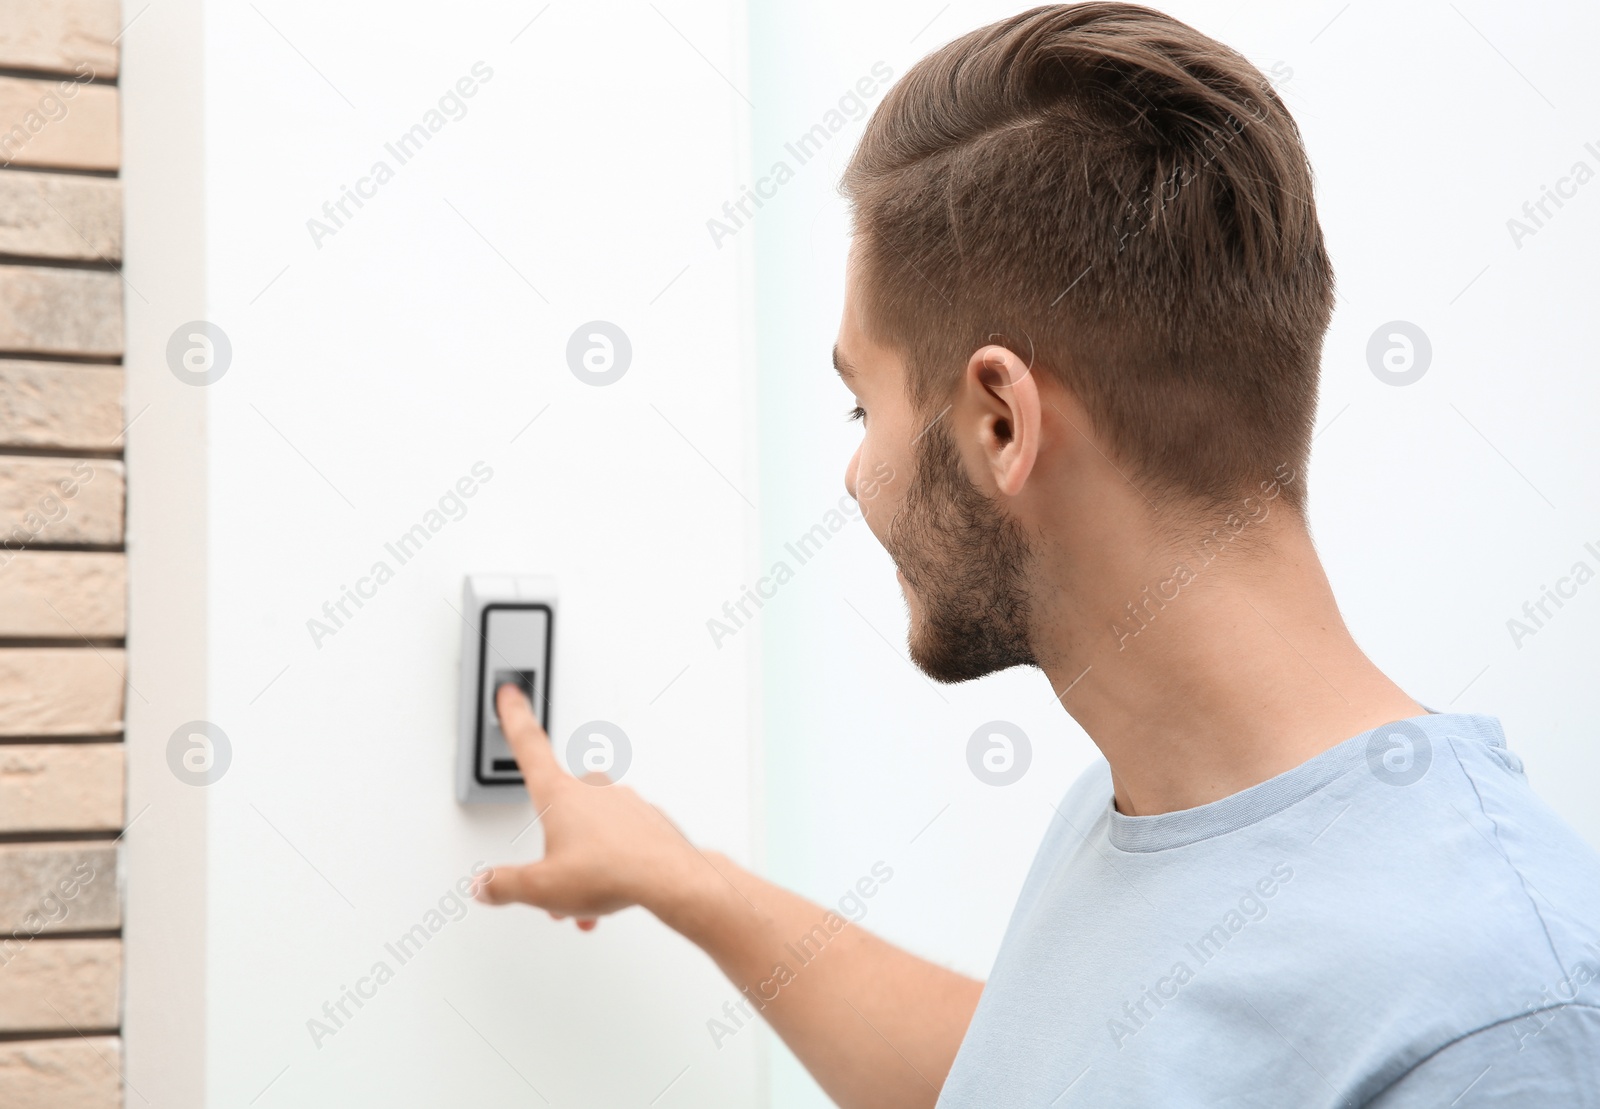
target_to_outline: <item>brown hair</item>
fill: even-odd
[[[853,207],[866,333],[906,356],[913,400],[925,414],[946,403],[974,349],[996,341],[1078,393],[1113,454],[1154,497],[1227,506],[1286,466],[1303,476],[1315,416],[1320,349],[1332,309],[1333,277],[1312,199],[1312,176],[1296,125],[1264,76],[1241,55],[1163,13],[1130,4],[1096,2],[1039,7],[964,35],[917,63],[876,108],[840,186]],[[1284,499],[1304,517],[1304,480],[1284,485]]]

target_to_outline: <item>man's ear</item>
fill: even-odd
[[[1006,346],[988,345],[974,351],[966,368],[964,386],[969,395],[976,400],[978,413],[978,440],[999,494],[1013,497],[1022,489],[1038,458],[1041,433],[1041,396],[1031,367]]]

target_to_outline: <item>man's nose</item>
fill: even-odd
[[[856,492],[856,484],[860,458],[860,447],[858,446],[848,463],[845,474],[845,483],[847,491],[851,498],[858,500]]]

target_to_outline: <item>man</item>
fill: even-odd
[[[865,427],[845,481],[896,564],[909,609],[911,657],[933,678],[956,683],[1016,665],[1038,666],[1104,757],[1070,790],[1037,855],[986,985],[929,963],[850,925],[828,941],[827,956],[778,975],[785,944],[816,929],[826,911],[688,843],[657,811],[624,787],[595,789],[564,774],[514,686],[496,704],[546,828],[544,859],[494,871],[480,896],[592,919],[638,903],[710,953],[841,1106],[1376,1106],[1600,1105],[1600,860],[1533,795],[1493,716],[1434,713],[1379,672],[1346,630],[1306,528],[1306,472],[1332,282],[1298,130],[1268,83],[1241,56],[1161,13],[1117,3],[1042,7],[963,36],[916,65],[876,110],[843,180],[856,222],[835,360]]]

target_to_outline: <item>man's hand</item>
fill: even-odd
[[[613,784],[602,774],[590,773],[576,779],[559,764],[549,739],[522,690],[509,682],[496,691],[496,708],[501,728],[510,744],[545,833],[545,858],[528,864],[499,866],[480,880],[476,897],[490,904],[521,902],[547,910],[557,919],[574,915],[583,929],[593,928],[595,917],[640,904],[660,916],[668,914],[673,900],[711,879],[721,881],[673,823],[628,787]]]
[[[494,904],[524,902],[591,927],[596,916],[639,904],[709,954],[743,995],[740,1005],[757,1008],[843,1109],[926,1109],[934,1103],[976,1006],[983,984],[912,955],[845,921],[831,910],[766,882],[718,852],[699,852],[665,816],[630,790],[596,773],[574,778],[559,763],[521,688],[509,683],[495,692],[498,716],[545,828],[545,858],[532,863],[498,867],[479,882],[478,899]],[[796,946],[826,944],[827,957],[797,961]]]

